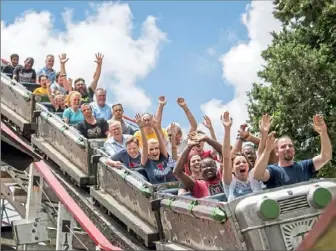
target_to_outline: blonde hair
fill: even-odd
[[[156,139],[152,138],[148,140],[148,144],[155,144],[160,142]]]
[[[67,96],[65,101],[67,105],[68,106],[70,107],[71,106],[71,102],[74,97],[79,97],[81,100],[81,94],[79,92],[75,91],[71,91],[68,96]]]

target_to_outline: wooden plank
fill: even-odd
[[[144,240],[146,247],[153,246],[155,241],[159,240],[159,234],[157,230],[153,229],[150,225],[146,223],[142,220],[126,207],[116,200],[114,197],[107,193],[105,193],[101,190],[97,190],[91,187],[90,190],[90,195],[98,201],[102,205],[112,214],[126,225],[130,229],[140,237]]]
[[[47,142],[40,138],[35,138],[37,137],[32,136],[32,144],[33,144],[42,151],[52,160],[63,170],[71,177],[80,185],[83,185],[88,184],[89,180],[88,176],[72,163],[52,146]]]

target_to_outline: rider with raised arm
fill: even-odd
[[[138,113],[135,118],[140,130],[143,148],[141,158],[141,164],[145,170],[150,183],[154,184],[170,182],[177,181],[173,174],[173,166],[169,160],[170,157],[166,149],[163,138],[163,134],[160,122],[155,116],[150,116],[150,121],[145,122],[141,116]],[[152,138],[148,140],[146,138],[144,128],[146,123],[150,123],[155,132],[157,136],[157,140]]]
[[[228,112],[226,112],[221,116],[221,120],[225,130],[222,153],[223,157],[223,178],[224,190],[229,202],[230,201],[241,196],[254,192],[261,191],[262,189],[261,183],[253,178],[253,169],[250,170],[248,160],[245,154],[241,153],[235,153],[231,158],[230,133],[232,124],[232,120]]]
[[[74,81],[74,86],[75,90],[81,93],[82,98],[81,102],[93,102],[94,93],[95,93],[98,83],[101,73],[102,64],[104,55],[100,53],[98,53],[94,56],[96,56],[96,61],[95,61],[97,64],[96,68],[91,85],[87,87],[83,78],[79,78]]]
[[[200,177],[192,177],[185,173],[183,169],[188,160],[191,152],[194,147],[205,141],[211,145],[212,141],[207,136],[202,134],[196,136],[196,133],[192,133],[189,137],[187,147],[178,160],[174,169],[174,174],[183,184],[185,189],[191,192],[193,197],[200,198],[221,193],[225,192],[224,191],[221,180],[222,178],[222,167],[217,171],[216,161],[209,157],[204,158],[200,162],[200,169],[202,176],[203,180],[197,179]],[[196,156],[189,159],[191,160],[195,157],[195,161],[199,160]]]
[[[256,179],[264,182],[267,188],[272,188],[307,181],[321,168],[332,159],[332,146],[327,131],[327,127],[322,116],[316,114],[313,118],[313,123],[315,131],[320,134],[321,142],[321,153],[313,158],[297,162],[294,161],[295,151],[292,139],[287,136],[281,137],[275,144],[274,132],[268,135],[265,148],[262,154],[255,164],[254,176]],[[277,156],[279,157],[279,162],[276,164],[267,166],[268,160],[271,152],[274,148]]]
[[[173,122],[176,127],[177,132],[174,139],[175,139],[176,149],[177,153],[177,157],[176,159],[181,155],[186,148],[187,146],[188,139],[187,137],[183,139],[182,138],[183,136],[181,127],[177,124],[178,123]],[[177,103],[183,110],[189,122],[190,126],[189,132],[195,132],[197,129],[197,123],[193,115],[189,109],[184,99],[185,98],[179,98],[177,99]],[[172,148],[172,137],[171,128],[172,122],[167,128],[168,135],[170,142],[170,144],[168,144],[168,153],[172,155],[173,150],[176,150]],[[162,117],[162,110],[160,110],[160,104],[159,106],[157,114],[161,117]],[[163,98],[165,103],[165,97],[163,96],[159,98],[159,103],[160,103],[160,99]]]

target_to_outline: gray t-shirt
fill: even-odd
[[[228,185],[223,182],[224,186],[224,191],[228,199],[228,201],[230,201],[238,197],[243,196],[250,193],[257,192],[262,190],[262,182],[260,182],[253,178],[253,170],[251,170],[248,175],[249,176],[247,181],[246,182],[238,180],[233,174],[232,176],[232,180],[230,185]]]

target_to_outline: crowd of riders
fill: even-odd
[[[134,120],[138,127],[134,127],[124,119],[122,103],[109,106],[106,102],[107,90],[98,87],[104,56],[100,53],[96,53],[96,68],[91,82],[88,86],[83,78],[72,79],[67,77],[66,66],[69,60],[65,53],[58,56],[59,72],[54,69],[55,58],[52,54],[46,56],[45,63],[38,71],[34,71],[34,59],[29,57],[20,66],[18,54],[12,54],[9,63],[2,70],[8,77],[22,83],[35,83],[39,86],[34,90],[34,94],[51,103],[54,112],[61,113],[64,123],[74,127],[85,137],[89,139],[97,138],[106,139],[104,143],[104,150],[109,157],[106,164],[114,168],[125,167],[136,170],[144,170],[143,177],[153,184],[180,181],[178,194],[198,198],[224,193],[229,201],[240,196],[266,189],[307,181],[313,177],[318,171],[332,159],[332,146],[328,135],[326,123],[321,115],[312,116],[313,127],[320,137],[321,143],[320,153],[310,159],[295,161],[295,153],[294,142],[289,136],[283,135],[277,136],[274,132],[270,132],[272,117],[265,113],[260,120],[259,127],[260,131],[258,135],[251,135],[246,124],[239,126],[235,143],[231,145],[234,140],[230,138],[232,127],[234,115],[225,110],[220,118],[223,126],[224,136],[223,142],[218,142],[211,120],[205,114],[203,123],[209,132],[198,130],[198,123],[189,108],[186,101],[181,97],[176,100],[177,107],[183,110],[190,125],[189,131],[185,136],[178,122],[172,122],[165,129],[162,125],[163,111],[168,102],[164,96],[158,97],[158,107],[155,115],[148,113],[134,115]]]

